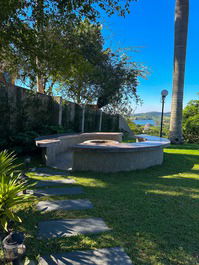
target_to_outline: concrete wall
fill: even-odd
[[[97,150],[93,152],[89,150],[79,151],[75,151],[73,154],[73,162],[72,167],[73,171],[84,171],[105,172],[103,173],[114,172],[129,171],[133,170],[144,169],[156,165],[161,165],[163,161],[163,151],[162,147],[155,147],[154,149],[148,148],[150,149],[145,148],[143,151],[141,148],[136,151],[128,152],[122,152],[122,150],[115,152],[102,151],[98,152]]]
[[[81,143],[88,140],[100,140],[98,139],[112,140],[120,142],[122,141],[122,133],[110,133],[103,132],[99,133],[88,133],[76,134],[59,136],[55,138],[48,138],[36,139],[36,145],[41,148],[43,149],[43,157],[45,162],[47,166],[53,166],[55,163],[57,156],[61,153],[67,152],[71,151],[70,148],[79,143]]]

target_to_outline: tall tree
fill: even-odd
[[[171,109],[170,132],[170,139],[172,143],[179,144],[183,143],[182,126],[182,122],[183,100],[184,84],[185,68],[186,54],[187,38],[188,28],[189,6],[189,0],[176,0],[175,17],[175,32],[174,55],[174,63],[173,84],[172,105]]]
[[[61,90],[62,96],[72,100],[79,104],[94,104],[110,113],[119,113],[130,112],[133,101],[136,103],[140,102],[140,98],[137,94],[138,78],[146,76],[147,72],[145,67],[129,60],[131,59],[123,53],[120,55],[119,51],[114,52],[109,49],[103,50],[103,40],[100,32],[100,28],[96,26],[85,23],[83,24],[88,26],[84,28],[89,34],[78,34],[82,41],[82,46],[80,45],[83,51],[82,54],[85,58],[81,61],[75,63],[75,69],[71,74],[70,78],[67,78],[68,73],[62,72],[63,84],[60,86]],[[84,38],[87,38],[87,46],[84,45]]]
[[[44,0],[35,0],[36,4],[34,10],[36,22],[35,25],[37,39],[39,40],[40,35],[41,36],[43,37],[44,21]],[[40,59],[38,55],[37,54],[35,59],[36,61],[36,65],[38,72],[36,77],[37,85],[37,91],[44,94],[45,93],[44,86],[44,79],[41,73],[41,69],[40,71],[41,66]],[[44,49],[46,48],[44,47],[40,47]]]
[[[74,24],[79,23],[84,17],[95,23],[100,16],[100,9],[104,10],[109,15],[116,13],[122,16],[129,12],[129,3],[137,0],[80,0],[76,1],[72,0],[35,0],[37,1],[25,0],[21,1],[15,0],[10,0],[8,1],[1,1],[0,6],[0,72],[15,72],[19,71],[18,67],[20,64],[20,57],[28,58],[28,63],[36,74],[37,78],[38,87],[40,87],[41,92],[44,92],[44,85],[45,81],[43,79],[42,67],[43,61],[47,61],[52,53],[52,49],[48,50],[47,48],[53,46],[54,40],[45,47],[41,46],[45,41],[45,34],[43,34],[43,28],[49,20],[61,25],[67,25],[69,20]]]

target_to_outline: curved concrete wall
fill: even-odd
[[[121,143],[122,139],[122,133],[82,133],[84,134],[66,135],[60,135],[36,139],[36,145],[43,148],[45,161],[47,166],[53,166],[56,164],[56,160],[60,153],[69,152],[73,151],[72,168],[75,171],[84,171],[107,172],[112,172],[127,171],[147,168],[156,165],[160,165],[163,161],[163,148],[171,143],[168,139],[145,135],[138,135],[136,136],[138,143]],[[111,140],[119,142],[111,145],[102,144],[84,143],[88,140]]]
[[[168,139],[157,137],[145,135],[139,135],[135,137],[138,139],[138,143],[121,143],[113,145],[99,144],[94,145],[91,143],[81,143],[76,145],[72,148],[73,152],[73,162],[72,169],[75,171],[83,171],[106,172],[114,172],[127,171],[147,168],[151,166],[158,165],[162,164],[163,160],[163,148],[169,145],[171,143]]]
[[[92,133],[88,133],[74,134],[58,135],[43,137],[36,138],[35,140],[38,147],[43,148],[43,157],[47,166],[50,166],[55,164],[56,157],[61,153],[68,152],[72,146],[73,146],[82,142],[89,140],[101,139],[112,140],[120,142],[122,141],[122,133],[96,132]]]
[[[75,151],[73,154],[73,162],[72,167],[73,171],[84,171],[103,172],[107,173],[108,172],[113,172],[128,171],[140,169],[144,169],[153,166],[162,164],[163,160],[163,151],[161,147],[152,149],[144,150],[138,150],[134,152],[93,152],[88,150],[84,150],[84,152],[80,151]]]

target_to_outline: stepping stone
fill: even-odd
[[[69,188],[49,188],[41,190],[34,190],[34,195],[37,196],[49,196],[64,195],[68,195],[79,194],[83,193],[83,191],[82,187],[71,187]]]
[[[61,210],[75,210],[88,209],[93,207],[92,203],[88,200],[83,199],[80,199],[76,200],[68,200],[50,201],[42,201],[37,204],[37,209],[40,210],[44,212],[48,211]]]
[[[61,176],[66,176],[68,175],[67,171],[66,173],[62,171],[50,170],[52,169],[46,168],[35,168],[31,169],[31,172],[33,172],[38,176],[56,176],[54,175],[58,176],[56,175]]]
[[[39,235],[38,233],[39,238],[45,238],[64,237],[68,237],[80,234],[94,233],[98,233],[108,231],[110,230],[101,218],[90,218],[88,219],[68,219],[62,220],[44,221],[39,223]]]
[[[35,187],[39,187],[50,186],[58,186],[64,184],[72,184],[76,182],[74,179],[70,179],[58,180],[44,180],[46,181],[37,180],[33,179],[36,181],[37,181],[37,183]]]
[[[83,251],[76,251],[68,253],[60,254],[52,254],[48,257],[43,257],[39,258],[39,264],[37,265],[133,265],[130,259],[123,249],[119,247],[114,247],[116,248],[107,248],[95,250]]]

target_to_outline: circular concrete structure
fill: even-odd
[[[145,135],[138,135],[134,137],[136,137],[138,142],[134,143],[120,143],[116,141],[97,140],[88,141],[78,144],[72,147],[73,157],[72,170],[77,171],[83,171],[106,172],[113,172],[128,171],[140,169],[144,169],[153,166],[162,164],[163,160],[163,148],[169,145],[171,143],[168,139],[157,137]]]

